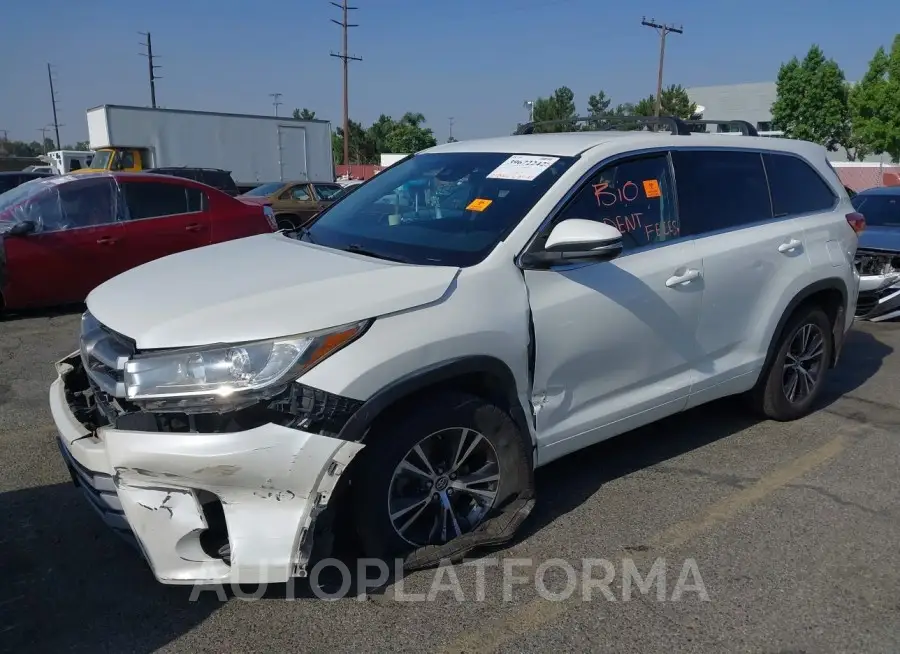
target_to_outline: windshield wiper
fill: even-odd
[[[365,248],[357,244],[349,244],[344,251],[347,251],[388,261],[402,263],[409,263],[410,260],[394,256],[382,254]]]

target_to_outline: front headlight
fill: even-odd
[[[331,354],[352,341],[363,332],[368,323],[362,322],[317,332],[250,343],[186,349],[138,356],[125,364],[125,382],[127,398],[131,400],[145,400],[202,396],[226,398],[234,394],[255,391],[289,383]]]

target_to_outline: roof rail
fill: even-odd
[[[692,126],[707,125],[731,125],[737,127],[744,136],[759,136],[758,132],[755,126],[748,121],[744,120],[722,120],[690,119],[683,121],[688,127]]]
[[[568,119],[530,122],[519,125],[513,135],[522,135],[533,134],[536,126],[553,125],[561,124],[592,123],[599,126],[595,131],[606,131],[615,129],[616,125],[631,124],[646,126],[658,125],[668,128],[672,134],[681,135],[687,135],[691,133],[689,125],[681,119],[673,116],[648,117],[642,116],[584,116]]]

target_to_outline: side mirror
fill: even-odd
[[[583,219],[568,219],[557,224],[550,233],[542,250],[526,253],[522,260],[524,265],[540,267],[570,263],[593,263],[611,260],[618,256],[623,250],[621,233],[617,228],[605,223]]]
[[[32,233],[36,230],[36,224],[32,221],[24,221],[15,223],[6,233],[8,236],[23,236]]]

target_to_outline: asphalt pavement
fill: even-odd
[[[604,443],[542,469],[538,474],[538,506],[515,543],[472,564],[419,573],[364,595],[325,600],[343,578],[334,567],[313,586],[308,580],[264,589],[229,589],[222,600],[215,591],[159,585],[137,553],[106,529],[73,486],[58,453],[46,396],[56,360],[76,348],[78,313],[13,318],[0,322],[0,650],[46,652],[501,652],[563,651],[828,653],[826,652],[900,652],[900,445],[897,434],[900,423],[900,324],[860,325],[850,334],[840,366],[832,372],[820,410],[799,422],[784,424],[754,420],[733,400],[714,403]]]

